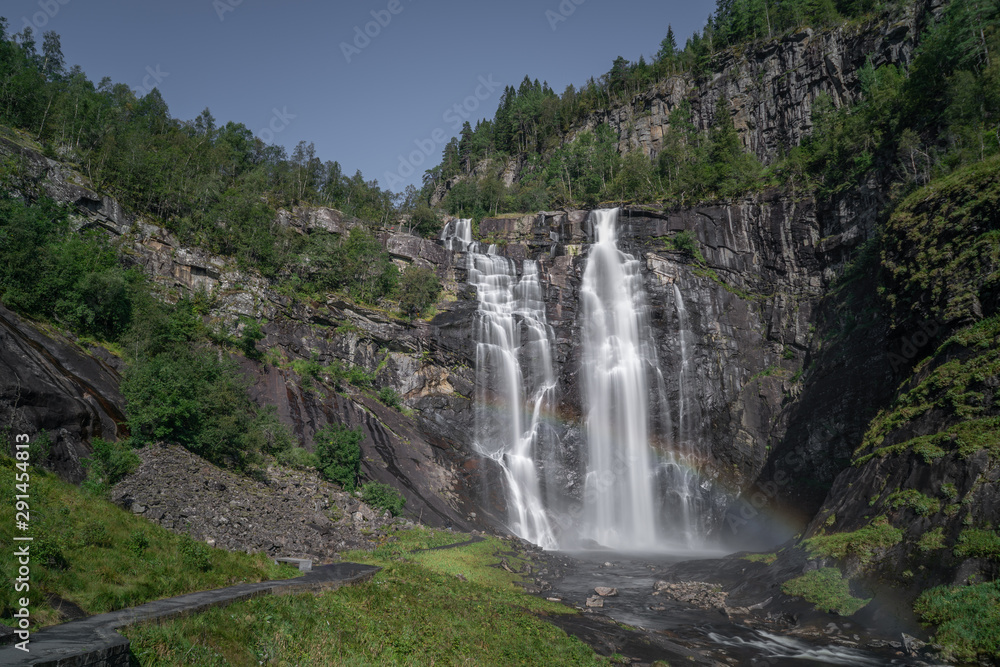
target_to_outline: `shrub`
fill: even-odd
[[[317,432],[314,439],[317,468],[323,477],[339,484],[346,490],[353,491],[356,487],[360,471],[361,454],[360,443],[365,437],[361,428],[352,429],[340,424],[329,424]]]
[[[441,284],[436,274],[429,269],[412,265],[404,270],[398,293],[401,312],[405,315],[412,317],[420,314],[436,301],[441,289]]]
[[[205,544],[185,535],[181,537],[181,542],[179,548],[185,565],[203,572],[207,572],[212,568],[210,548]]]
[[[401,406],[401,397],[392,387],[383,387],[379,392],[378,399],[384,404],[392,408],[397,409]]]
[[[100,438],[95,438],[91,441],[92,455],[83,461],[83,465],[87,472],[87,477],[83,487],[99,493],[105,492],[136,469],[141,462],[140,458],[132,449],[127,441],[108,442]]]
[[[278,462],[288,467],[307,468],[314,468],[318,467],[318,459],[316,455],[301,447],[295,446],[281,452],[277,456]]]
[[[112,546],[111,536],[106,525],[100,521],[87,524],[83,531],[81,538],[83,545],[105,548]]]
[[[246,357],[254,360],[258,360],[262,359],[263,355],[256,347],[256,343],[263,339],[264,335],[260,323],[254,320],[245,323],[243,329],[239,342],[239,347]]]
[[[365,483],[362,487],[362,500],[369,505],[375,508],[390,512],[394,516],[398,516],[401,512],[406,502],[404,497],[393,487],[387,484],[372,481]]]
[[[46,568],[57,570],[64,570],[68,568],[69,564],[64,554],[65,546],[63,542],[60,538],[51,538],[43,537],[35,540],[32,544],[31,549],[33,557],[32,562]]]
[[[29,462],[35,466],[41,466],[48,460],[51,450],[51,439],[48,432],[44,429],[40,431],[30,443],[28,448],[29,456]]]
[[[702,256],[700,250],[699,242],[697,237],[691,230],[683,230],[676,233],[670,240],[674,249],[687,255],[693,259],[699,260]]]
[[[421,236],[436,238],[440,232],[442,227],[442,222],[435,211],[425,204],[420,204],[413,212],[411,216],[410,223],[411,228]]]
[[[129,550],[137,555],[141,555],[149,547],[150,542],[145,533],[140,528],[131,532],[129,536],[128,545]]]

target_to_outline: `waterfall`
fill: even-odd
[[[455,251],[464,251],[470,248],[472,244],[472,236],[471,219],[460,219],[447,222],[442,230],[441,239],[448,250]]]
[[[699,486],[700,480],[696,471],[700,437],[700,407],[693,394],[694,381],[692,352],[694,344],[687,311],[680,288],[675,281],[673,285],[673,293],[678,325],[676,335],[679,351],[678,389],[677,408],[678,415],[676,435],[672,445],[661,459],[659,469],[661,484],[665,492],[664,501],[664,514],[669,534],[673,542],[690,547],[698,544],[701,536],[699,517],[701,492]]]
[[[640,550],[700,546],[705,496],[697,470],[702,430],[694,363],[695,338],[681,288],[674,283],[676,365],[677,400],[671,405],[651,326],[640,261],[617,248],[617,209],[592,211],[590,222],[594,240],[588,252],[580,291],[581,357],[580,374],[586,448],[582,510],[568,527],[590,541],[615,549]],[[449,221],[442,234],[443,244],[451,250],[467,252],[468,282],[477,288],[474,449],[497,463],[503,471],[510,531],[549,550],[559,547],[551,516],[561,517],[556,507],[562,489],[554,483],[555,472],[567,470],[557,460],[558,435],[550,422],[558,389],[553,357],[554,333],[546,320],[544,295],[537,261],[523,260],[520,280],[515,262],[472,241],[470,220]]]
[[[546,321],[544,299],[536,261],[523,261],[522,276],[518,281],[514,262],[497,254],[493,245],[483,254],[471,238],[471,221],[463,219],[447,225],[441,237],[447,248],[455,250],[468,250],[468,282],[477,288],[475,434],[474,448],[481,454],[497,462],[503,471],[506,484],[509,526],[515,534],[544,548],[553,549],[558,546],[543,502],[537,462],[541,460],[549,435],[545,422],[554,405],[556,384],[551,352],[554,335]]]
[[[618,210],[593,210],[590,218],[595,239],[586,262],[581,291],[583,353],[582,366],[588,457],[584,496],[583,534],[603,545],[613,548],[652,548],[660,542],[656,515],[654,454],[650,445],[650,393],[658,383],[651,385],[647,371],[658,367],[650,329],[639,261],[618,249],[616,223]]]

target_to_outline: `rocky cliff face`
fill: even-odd
[[[182,246],[168,232],[122,210],[112,199],[98,195],[78,176],[36,153],[19,148],[44,191],[78,210],[80,225],[98,226],[116,237],[125,254],[171,293],[204,291],[218,325],[237,331],[241,316],[267,320],[260,348],[269,350],[268,363],[245,362],[258,402],[277,406],[280,417],[308,448],[317,429],[334,420],[365,428],[365,467],[370,477],[395,483],[427,521],[462,522],[473,514],[502,526],[505,520],[503,495],[494,466],[472,453],[476,295],[465,283],[466,259],[436,242],[386,230],[381,238],[397,262],[432,267],[449,287],[434,320],[407,322],[333,298],[323,302],[299,302],[275,291],[264,278],[238,270],[227,259]],[[814,509],[841,466],[829,450],[829,441],[800,407],[811,396],[809,367],[817,352],[816,323],[824,295],[852,252],[873,228],[880,199],[863,191],[841,200],[819,204],[774,193],[740,202],[666,211],[625,210],[621,215],[621,248],[643,262],[645,283],[668,402],[676,403],[679,392],[679,323],[676,285],[689,314],[697,407],[693,428],[703,447],[705,473],[713,488],[713,504],[704,521],[716,533],[733,529],[725,514],[753,483],[775,474],[774,453],[784,447],[803,452],[811,484],[822,491],[804,495]],[[580,489],[582,413],[578,380],[580,352],[579,289],[591,235],[585,210],[482,220],[480,235],[501,240],[500,251],[514,260],[536,259],[540,265],[549,323],[555,328],[560,390],[562,491],[572,497]],[[360,367],[375,376],[375,385],[398,390],[411,416],[404,416],[351,387],[297,375],[295,360]],[[330,209],[303,208],[280,213],[282,223],[302,232],[344,233],[357,223]],[[680,231],[694,235],[697,253],[676,251],[671,239]],[[795,497],[793,483],[768,496],[768,502]],[[806,447],[790,436],[813,431]]]
[[[934,1],[909,5],[898,14],[867,23],[820,30],[805,28],[747,51],[734,48],[714,56],[709,81],[677,76],[660,83],[617,108],[593,114],[576,131],[593,128],[604,122],[617,132],[621,153],[637,149],[654,158],[659,152],[669,124],[670,113],[685,99],[691,103],[691,121],[697,129],[706,130],[713,124],[718,98],[725,97],[744,147],[767,163],[788,146],[796,146],[812,127],[812,105],[820,95],[826,94],[837,107],[853,103],[861,95],[859,72],[869,61],[874,68],[887,64],[907,65],[912,57],[919,24],[926,12],[936,12],[944,2]]]

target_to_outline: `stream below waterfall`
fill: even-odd
[[[654,593],[656,581],[672,579],[673,565],[701,556],[713,558],[719,555],[688,552],[673,554],[627,554],[616,551],[550,552],[551,559],[560,563],[562,574],[543,595],[585,610],[584,616],[601,615],[642,633],[644,641],[622,641],[614,650],[643,664],[664,660],[670,664],[771,666],[846,665],[861,667],[890,665],[913,666],[930,664],[904,655],[902,650],[891,645],[876,649],[870,648],[868,643],[887,644],[884,636],[870,634],[860,626],[840,617],[829,617],[829,624],[765,629],[748,625],[718,609],[704,609]],[[591,644],[613,644],[585,624],[570,622],[556,624]],[[590,610],[585,601],[595,595],[595,587],[616,588],[618,595],[602,598],[604,607]]]

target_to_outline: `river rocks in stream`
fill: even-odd
[[[591,608],[602,608],[604,605],[604,600],[600,595],[596,595],[587,598],[586,603],[586,607]]]
[[[728,593],[724,592],[719,585],[703,582],[669,582],[661,580],[655,583],[653,595],[658,595],[682,602],[688,603],[703,609],[713,609],[726,610],[726,600]]]
[[[335,485],[321,480],[315,472],[272,467],[265,470],[266,482],[248,478],[220,469],[177,445],[153,445],[137,451],[142,461],[137,471],[111,489],[114,502],[174,532],[190,534],[194,539],[209,542],[220,548],[250,552],[262,551],[269,555],[309,558],[321,563],[338,559],[339,552],[351,549],[372,549],[375,540],[408,522],[370,507]]]
[[[611,587],[607,587],[599,586],[594,589],[597,594],[602,597],[613,597],[618,595],[618,589]]]

